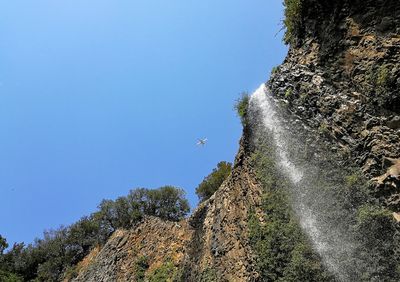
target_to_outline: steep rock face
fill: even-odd
[[[333,150],[349,160],[358,164],[368,178],[373,180],[375,196],[384,204],[396,212],[400,210],[400,175],[399,171],[400,145],[400,24],[400,2],[396,0],[360,1],[347,0],[331,1],[303,0],[299,24],[294,33],[294,39],[288,55],[283,64],[274,71],[268,84],[274,95],[285,103],[290,111],[299,117],[331,145]]]
[[[77,267],[79,275],[71,281],[86,281],[136,281],[137,276],[136,269],[136,265],[139,259],[143,257],[147,258],[148,267],[146,271],[148,273],[160,266],[167,260],[171,260],[174,265],[179,265],[183,262],[186,247],[184,246],[190,238],[191,232],[186,220],[178,223],[172,222],[166,222],[154,217],[148,217],[138,227],[132,230],[117,230],[102,248],[95,248]]]
[[[239,152],[236,158],[235,165],[231,175],[211,198],[199,206],[189,220],[189,224],[193,227],[194,231],[184,266],[184,281],[201,281],[210,268],[215,272],[216,281],[255,281],[258,275],[255,269],[254,257],[248,241],[248,220],[251,212],[255,212],[262,220],[262,213],[260,209],[262,189],[257,182],[250,165],[248,155],[249,145],[246,138],[242,138]]]

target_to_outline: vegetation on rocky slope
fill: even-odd
[[[235,109],[240,119],[243,126],[246,124],[246,119],[248,111],[248,107],[250,99],[250,97],[248,93],[246,92],[242,92],[239,99],[237,100],[234,106]]]
[[[157,268],[148,274],[144,281],[153,282],[159,282],[163,281],[168,282],[180,281],[180,276],[179,268],[174,265],[172,261],[168,260],[166,260]]]
[[[132,228],[145,216],[155,216],[167,221],[177,221],[183,218],[189,211],[189,203],[184,197],[184,190],[170,186],[166,186],[154,190],[142,188],[132,190],[128,196],[119,198],[114,201],[110,200],[103,200],[99,206],[99,210],[90,215],[67,227],[61,227],[56,230],[51,230],[44,232],[44,237],[27,246],[22,243],[16,244],[4,254],[0,251],[0,281],[18,281],[19,277],[26,281],[58,281],[62,280],[64,273],[73,273],[72,268],[87,255],[93,247],[104,244],[113,232],[119,228]],[[0,241],[2,251],[8,246],[3,237]]]
[[[216,168],[207,176],[203,180],[196,189],[196,193],[199,198],[200,202],[203,202],[211,197],[217,190],[222,184],[231,172],[232,168],[232,164],[228,162],[223,161],[218,163]]]
[[[333,281],[333,277],[324,267],[319,256],[314,252],[308,239],[304,234],[300,227],[296,217],[293,213],[289,203],[286,185],[290,185],[279,172],[273,160],[272,152],[266,146],[259,146],[252,156],[252,161],[256,170],[257,177],[262,184],[264,189],[262,205],[262,209],[265,217],[261,223],[255,215],[250,216],[249,221],[250,242],[257,256],[257,269],[263,281]]]
[[[181,273],[179,268],[174,264],[172,260],[168,258],[160,265],[156,268],[149,272],[149,265],[147,257],[142,256],[137,260],[135,268],[135,281],[140,282],[164,282],[162,281],[169,282],[174,282],[181,281],[181,276],[180,278]]]
[[[288,44],[293,42],[295,37],[296,30],[301,22],[301,20],[302,0],[285,0],[283,1],[285,8],[285,18],[283,21],[286,31],[285,30],[284,41],[287,45]]]
[[[135,270],[134,268],[135,274],[135,280],[139,282],[141,282],[145,280],[145,274],[149,267],[149,265],[148,258],[145,256],[140,256],[135,263]]]

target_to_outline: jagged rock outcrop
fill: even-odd
[[[268,84],[274,95],[287,104],[287,108],[322,136],[326,137],[334,150],[359,165],[367,177],[375,181],[374,190],[376,197],[383,203],[394,211],[400,211],[400,182],[398,170],[394,169],[400,157],[400,23],[400,2],[396,0],[358,1],[343,0],[332,1],[303,0],[300,18],[300,22],[294,32],[292,45],[288,55],[283,64],[274,71]]]
[[[70,281],[98,282],[99,281],[136,281],[136,264],[139,259],[143,257],[147,258],[148,267],[146,271],[150,272],[163,264],[165,260],[170,259],[174,265],[180,265],[183,261],[186,250],[186,243],[191,239],[191,232],[186,220],[178,223],[172,222],[167,222],[155,217],[148,217],[134,229],[130,230],[118,230],[111,236],[106,244],[101,248],[95,248],[77,267],[78,276]]]

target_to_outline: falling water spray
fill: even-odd
[[[314,248],[318,252],[327,268],[341,281],[356,281],[356,277],[360,277],[363,270],[362,262],[356,260],[357,243],[352,234],[346,231],[348,227],[346,222],[341,222],[340,219],[330,217],[328,209],[335,209],[336,201],[327,191],[335,189],[335,184],[328,181],[316,181],[319,177],[318,172],[322,169],[308,164],[296,156],[304,147],[304,140],[300,140],[286,125],[287,121],[283,118],[282,111],[276,105],[266,86],[262,84],[253,94],[250,100],[250,112],[258,115],[257,119],[262,125],[264,133],[269,135],[275,154],[276,164],[290,182],[289,190],[291,206],[297,217],[302,228],[309,238]]]

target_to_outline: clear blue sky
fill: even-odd
[[[282,43],[282,33],[275,35],[281,29],[282,5],[280,0],[231,1],[221,0],[141,0],[15,0],[0,2],[0,233],[11,242],[31,242],[42,235],[43,230],[69,224],[94,211],[101,200],[125,195],[134,187],[156,188],[168,184],[184,188],[193,208],[197,203],[195,188],[220,160],[233,161],[241,133],[241,125],[233,110],[234,102],[242,91],[251,91],[268,78],[272,67],[282,62],[287,49]],[[208,137],[209,143],[202,149],[195,145],[198,137]]]

